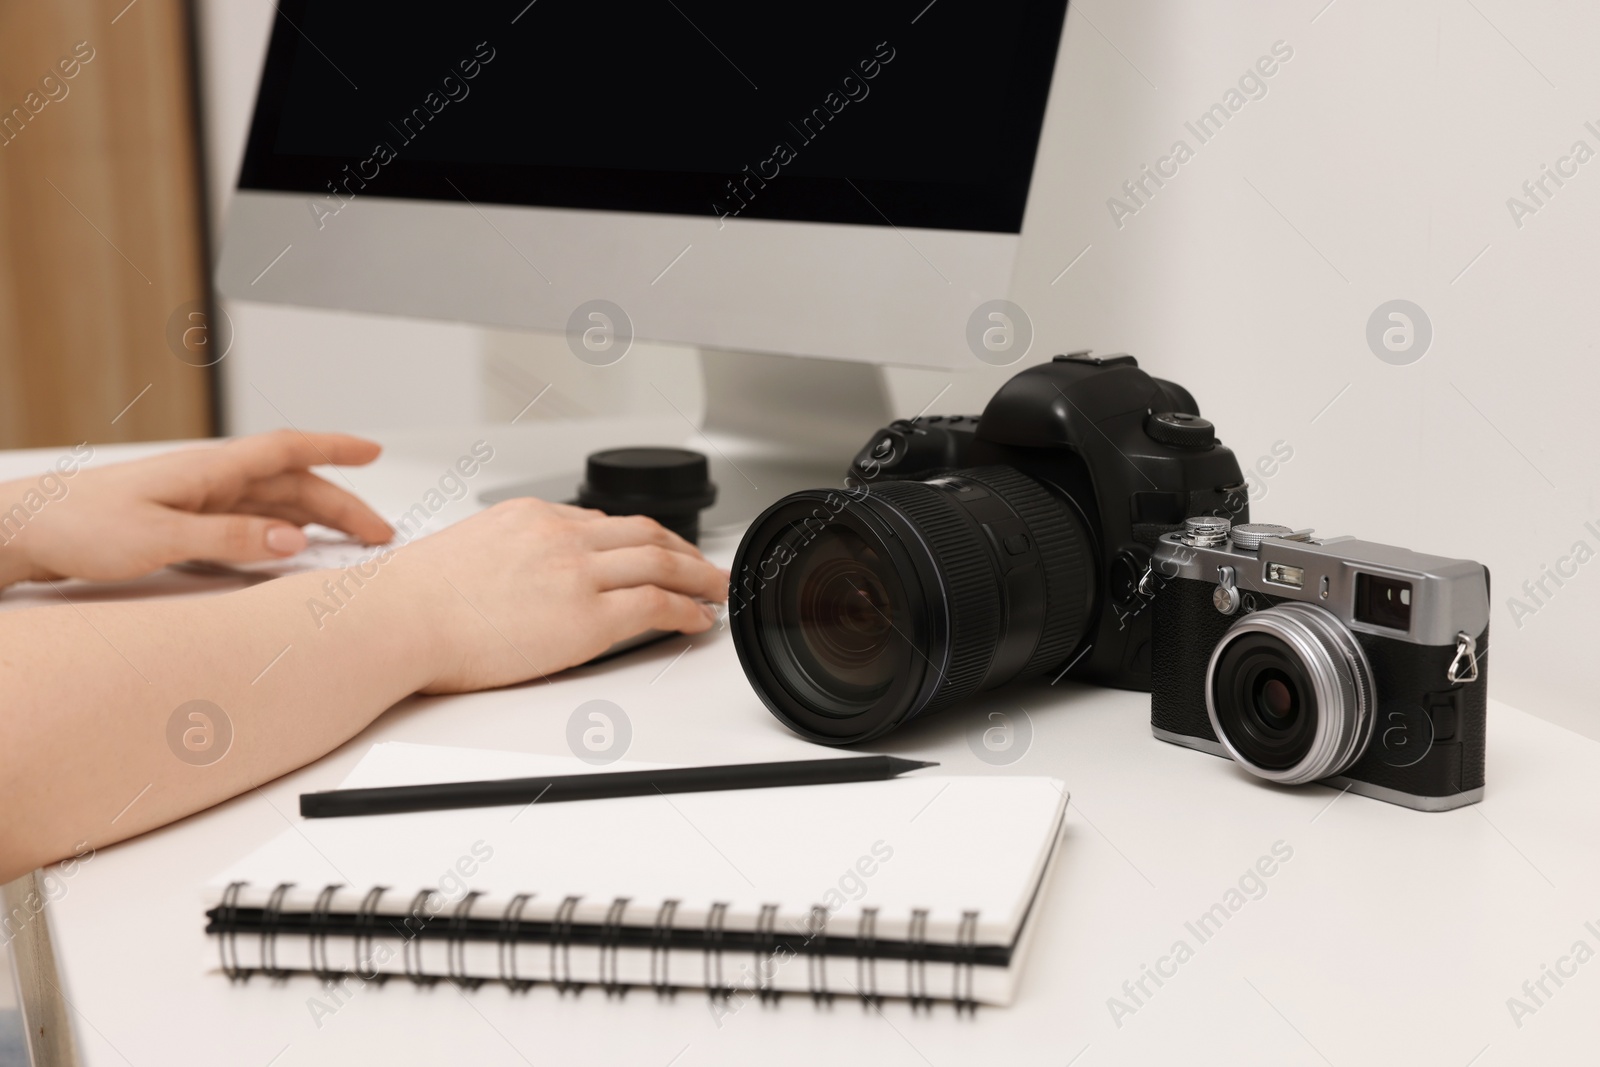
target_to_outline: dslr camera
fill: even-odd
[[[1148,690],[1150,677],[1150,615],[1140,584],[1159,538],[1192,515],[1245,508],[1246,492],[1240,468],[1184,387],[1146,375],[1131,356],[1094,357],[1078,352],[1022,371],[1000,388],[980,416],[932,416],[898,421],[872,435],[840,488],[805,490],[773,503],[749,528],[733,562],[729,609],[733,639],[742,667],[766,707],[790,728],[813,741],[838,745],[869,741],[908,721],[1019,677],[1067,675],[1100,684]]]
[[[1482,799],[1484,781],[1489,593],[1487,569],[1476,562],[1438,557],[1351,538],[1314,539],[1309,531],[1268,524],[1232,524],[1222,517],[1198,516],[1160,538],[1154,554],[1154,657],[1151,711],[1153,733],[1159,739],[1232,759],[1262,779],[1292,785],[1317,782],[1419,810],[1447,811]]]

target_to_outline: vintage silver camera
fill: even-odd
[[[1160,538],[1144,581],[1154,599],[1152,674],[1152,730],[1161,740],[1232,758],[1258,777],[1291,786],[1315,781],[1415,809],[1439,812],[1475,802],[1483,796],[1489,602],[1487,569],[1476,562],[1432,556],[1352,538],[1313,539],[1311,531],[1266,524],[1232,525],[1224,518],[1199,516]]]

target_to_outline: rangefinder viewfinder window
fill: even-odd
[[[1356,621],[1400,631],[1409,631],[1411,623],[1412,584],[1404,580],[1362,573],[1357,576],[1355,614]]]

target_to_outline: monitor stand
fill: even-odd
[[[705,385],[705,414],[701,427],[683,444],[708,456],[719,499],[702,517],[702,529],[708,533],[735,534],[775,500],[801,489],[841,486],[851,460],[873,433],[894,418],[882,369],[872,364],[702,348],[700,353]],[[485,505],[523,494],[553,500],[571,500],[582,474],[576,472],[491,490],[479,497]]]

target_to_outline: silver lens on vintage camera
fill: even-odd
[[[1371,666],[1353,635],[1329,610],[1291,601],[1249,615],[1233,625],[1213,649],[1206,675],[1206,705],[1212,730],[1231,756],[1254,775],[1283,784],[1304,784],[1341,773],[1358,760],[1373,736],[1376,703]]]

